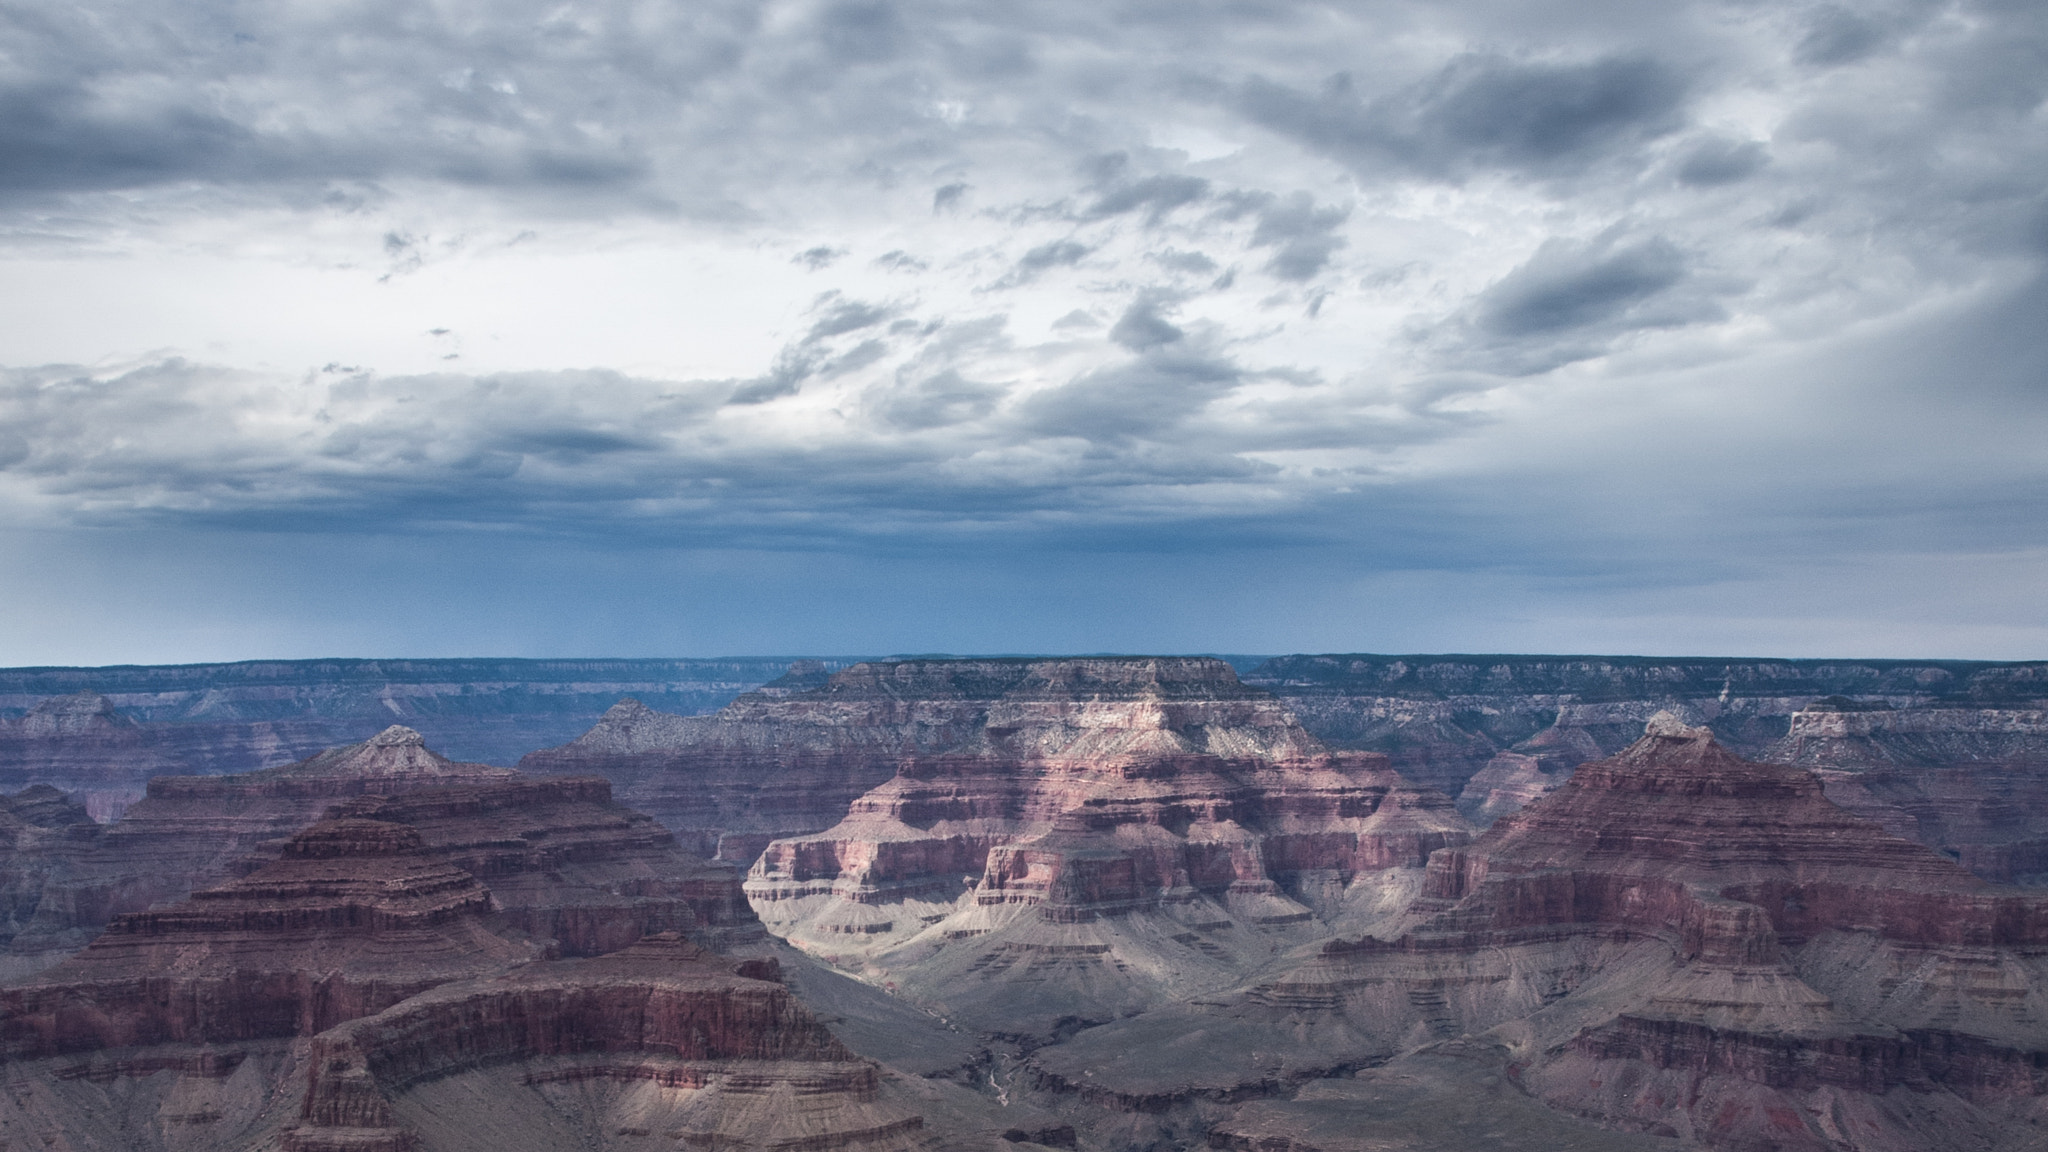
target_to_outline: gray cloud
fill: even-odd
[[[1769,161],[1768,150],[1758,141],[1738,141],[1716,136],[1708,136],[1692,144],[1682,154],[1675,174],[1681,183],[1697,186],[1717,186],[1741,181],[1761,170]]]
[[[1168,302],[1155,295],[1147,294],[1133,302],[1112,327],[1109,334],[1112,341],[1133,351],[1143,351],[1183,340],[1185,333],[1162,317],[1159,312]]]
[[[1546,240],[1528,260],[1479,294],[1455,328],[1453,359],[1511,375],[1528,375],[1604,354],[1618,341],[1637,332],[1672,328],[1724,318],[1726,312],[1716,298],[1736,286],[1696,275],[1692,259],[1664,237],[1630,238],[1611,232],[1588,242],[1558,238]]]
[[[1460,176],[1483,166],[1502,166],[1544,175],[1569,173],[1679,128],[1684,122],[1685,83],[1673,68],[1646,56],[1611,56],[1579,64],[1532,63],[1476,54],[1455,60],[1429,79],[1404,90],[1374,99],[1362,99],[1350,74],[1339,74],[1313,94],[1258,77],[1241,90],[1240,107],[1257,122],[1325,151],[1368,174],[1377,176],[1391,166],[1430,175]]]
[[[1313,197],[1305,192],[1296,192],[1291,197],[1271,204],[1260,211],[1258,225],[1251,239],[1252,247],[1270,247],[1276,249],[1265,269],[1281,279],[1300,281],[1312,279],[1327,265],[1333,253],[1348,242],[1336,231],[1349,216],[1349,210],[1340,208],[1316,208]]]
[[[1175,209],[1198,202],[1209,194],[1210,182],[1201,178],[1182,175],[1155,175],[1116,187],[1104,193],[1090,209],[1090,215],[1107,216],[1129,213],[1143,209],[1149,223],[1157,224]]]

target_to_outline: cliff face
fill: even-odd
[[[1208,1006],[1173,1008],[1100,1029],[1033,1057],[1050,1080],[1139,1101],[1299,1075],[1462,1043],[1493,1053],[1493,1070],[1559,1110],[1725,1148],[1989,1148],[2003,1146],[2048,1086],[2032,1069],[2048,1062],[2048,898],[1986,884],[1927,847],[1892,835],[1830,803],[1809,771],[1746,761],[1719,746],[1710,732],[1665,715],[1622,754],[1581,766],[1570,781],[1465,845],[1435,854],[1415,912],[1421,920],[1397,937],[1332,941],[1289,971]],[[1224,1129],[1256,1148],[1259,1123],[1298,1127],[1309,1114],[1276,1104],[1246,1111]],[[1106,1054],[1158,1041],[1174,1052],[1173,1072],[1103,1068]],[[1329,1093],[1320,1108],[1355,1098],[1364,1109],[1371,1092]],[[1174,1049],[1173,1035],[1203,1035],[1201,1047]]]
[[[1825,700],[1792,715],[1787,735],[1766,750],[1767,759],[1812,767],[1837,803],[1946,853],[1979,876],[2001,883],[2048,883],[2048,710],[2033,708],[1878,707],[1845,700]]]
[[[1025,1105],[1007,1109],[995,1100],[897,1075],[848,1051],[781,983],[772,962],[733,962],[672,937],[656,937],[605,957],[528,966],[500,977],[451,984],[315,1038],[298,1125],[286,1133],[286,1148],[301,1152],[382,1147],[458,1152],[547,1147],[642,1147],[847,1149],[905,1152],[972,1147],[1038,1149],[1017,1126],[1045,1128],[1048,1117]]]
[[[621,800],[656,816],[691,848],[749,864],[772,839],[825,830],[838,822],[857,798],[891,778],[906,757],[1064,757],[1074,760],[1195,750],[1214,755],[1289,755],[1283,747],[1213,745],[1203,733],[1215,726],[1218,740],[1307,739],[1298,728],[1274,721],[1283,712],[1264,694],[1244,687],[1222,662],[1192,658],[1155,659],[910,661],[855,665],[812,687],[780,682],[741,697],[713,716],[668,716],[626,700],[576,742],[525,757],[520,767],[532,772],[601,774],[615,781]],[[1090,721],[1088,705],[1127,710],[1149,693],[1144,705],[1159,719],[1149,727],[1127,728]],[[1194,733],[1198,747],[1159,735],[1169,730]]]
[[[468,872],[426,856],[418,832],[404,825],[354,819],[322,821],[291,839],[280,858],[242,879],[199,892],[169,908],[122,915],[90,946],[26,984],[0,992],[0,1044],[10,1060],[30,1060],[66,1053],[166,1043],[206,1044],[311,1035],[348,1019],[372,1013],[432,986],[533,958],[536,949],[500,938],[488,928],[491,894]]]
[[[658,934],[600,958],[533,963],[534,949],[487,933],[491,895],[471,876],[430,855],[415,828],[381,821],[335,818],[295,836],[276,862],[173,908],[121,919],[93,946],[34,985],[1,991],[0,1136],[68,1147],[139,1150],[272,1148],[301,1152],[475,1152],[597,1146],[851,1148],[899,1152],[996,1145],[1007,1122],[1049,1119],[1028,1106],[1010,1110],[962,1088],[911,1082],[851,1053],[782,985],[775,960],[736,960],[705,951],[674,933]]]
[[[1063,1019],[1106,1019],[1191,991],[1228,985],[1284,947],[1329,931],[1328,922],[1371,917],[1412,887],[1429,852],[1470,835],[1444,796],[1407,786],[1376,755],[1330,755],[1267,695],[1242,686],[1227,666],[1215,660],[1091,660],[1021,662],[921,662],[848,668],[821,689],[768,702],[743,701],[727,711],[808,716],[855,732],[844,739],[888,748],[897,774],[853,802],[846,817],[827,831],[771,842],[749,875],[747,891],[770,930],[811,952],[986,1028],[1021,1035],[1047,1034]]]
[[[329,815],[395,822],[418,830],[426,853],[462,869],[488,884],[506,922],[538,940],[551,940],[564,956],[592,956],[614,951],[655,933],[682,932],[716,948],[757,944],[765,934],[741,890],[741,872],[731,864],[708,861],[680,849],[674,837],[650,817],[614,802],[608,780],[585,777],[507,781],[358,798],[332,807]]]
[[[361,743],[323,752],[291,764],[248,774],[205,777],[156,777],[148,782],[148,794],[111,827],[75,829],[74,840],[47,870],[35,899],[34,911],[5,944],[16,971],[31,970],[81,946],[115,916],[140,911],[229,877],[233,863],[267,841],[287,837],[317,820],[330,804],[371,793],[392,793],[459,782],[516,779],[511,770],[453,762],[426,748],[422,736],[410,729],[394,726]]]

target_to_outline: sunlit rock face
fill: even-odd
[[[1987,884],[1938,853],[1831,804],[1810,771],[1743,760],[1719,745],[1710,731],[1665,713],[1623,753],[1580,766],[1570,780],[1465,844],[1434,853],[1406,930],[1327,942],[1231,995],[1153,1012],[1093,1030],[1032,1057],[1051,1080],[1144,1106],[1395,1059],[1358,1083],[1246,1109],[1217,1129],[1217,1140],[1239,1147],[1287,1147],[1295,1134],[1387,1113],[1397,1098],[1418,1117],[1504,1083],[1558,1110],[1617,1128],[1726,1148],[2007,1148],[2042,1114],[2047,1085],[2035,1070],[2048,1061],[2048,897]],[[1159,1054],[1140,1066],[1116,1064],[1110,1054],[1145,1049]]]
[[[1399,913],[1431,851],[1470,836],[1445,796],[1407,785],[1375,755],[1329,753],[1267,694],[1243,686],[1223,662],[1203,659],[1091,659],[1060,661],[921,661],[848,668],[818,689],[756,704],[756,724],[801,717],[795,741],[829,738],[886,751],[894,775],[851,803],[843,819],[815,834],[772,841],[753,868],[746,890],[768,928],[806,950],[999,1032],[1047,1033],[1062,1020],[1107,1019],[1196,989],[1226,987],[1288,946]]]

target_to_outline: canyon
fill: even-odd
[[[114,917],[86,947],[0,991],[0,1143],[69,1148],[363,1152],[584,1146],[857,1148],[901,1152],[940,1148],[1073,1146],[1064,1122],[1023,1102],[1008,1108],[944,1076],[976,1061],[940,1026],[770,943],[740,892],[738,869],[687,854],[649,817],[617,805],[602,778],[534,779],[436,756],[412,730],[392,727],[371,740],[264,773],[159,781],[151,835],[127,841],[161,850],[174,845],[228,879]],[[10,811],[72,829],[83,814],[44,788],[9,798]],[[779,950],[834,1018],[821,1020],[788,988]],[[909,1059],[919,1071],[905,1073],[862,1053],[876,1047]]]
[[[2048,679],[2048,665],[1891,661],[1696,661],[1643,658],[1302,656],[1261,661],[1148,657],[723,662],[752,670],[689,702],[616,679],[576,698],[581,727],[463,760],[385,711],[354,743],[223,774],[161,742],[173,723],[91,683],[16,703],[0,750],[81,784],[69,790],[23,772],[1,801],[0,1140],[39,1147],[303,1150],[704,1147],[1345,1150],[1525,1148],[1988,1152],[2048,1143],[2048,888]],[[87,786],[147,774],[117,818]],[[516,741],[532,715],[507,708],[499,739]],[[317,694],[302,688],[267,723],[286,723]]]

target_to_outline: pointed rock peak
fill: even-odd
[[[91,689],[84,689],[75,693],[47,698],[38,702],[31,710],[31,714],[95,715],[118,716],[117,711],[109,698]]]
[[[71,694],[47,698],[38,702],[20,721],[23,734],[31,736],[51,736],[80,735],[112,728],[132,727],[133,722],[118,711],[110,699],[90,689]]]
[[[1661,710],[1650,718],[1645,727],[1645,736],[1684,739],[1688,740],[1713,739],[1713,734],[1707,726],[1688,726],[1681,717],[1669,710]]]
[[[652,710],[636,698],[628,696],[624,697],[606,711],[600,719],[600,723],[620,723],[627,722],[647,714]]]
[[[391,725],[365,743],[373,748],[410,747],[425,748],[425,738],[414,729],[400,725]]]
[[[427,747],[421,734],[409,727],[394,725],[362,742],[322,752],[304,760],[268,770],[263,774],[296,777],[361,778],[387,778],[505,776],[515,775],[511,770],[451,761]]]
[[[426,846],[418,830],[409,825],[359,818],[342,818],[321,821],[295,835],[284,848],[283,857],[295,859],[326,859],[348,857],[384,857],[417,853]]]

